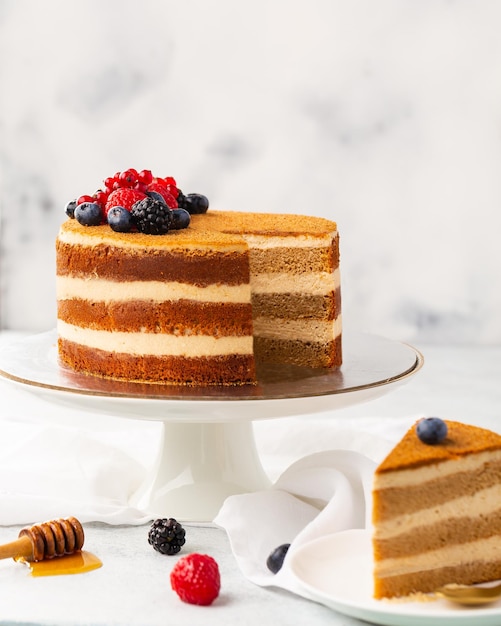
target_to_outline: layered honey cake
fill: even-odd
[[[426,418],[413,426],[379,466],[375,473],[373,496],[373,533],[375,598],[399,597],[421,592],[432,592],[446,584],[471,584],[501,579],[501,436],[485,429],[437,418]],[[437,424],[442,433],[440,438],[432,435]],[[426,429],[431,430],[432,438],[426,439]]]
[[[121,187],[115,180],[115,192],[109,189],[101,207],[95,197],[82,197],[66,209],[69,217],[61,226],[56,242],[58,325],[58,349],[61,362],[78,371],[121,380],[178,384],[255,384],[257,360],[328,369],[342,364],[339,265],[339,239],[336,224],[328,219],[290,215],[207,210],[208,202],[184,195],[171,183],[164,199],[158,196],[162,186],[157,180],[141,190]]]

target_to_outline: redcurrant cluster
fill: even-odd
[[[168,193],[177,201],[179,190],[173,177],[154,177],[150,170],[141,170],[139,173],[135,168],[130,168],[124,171],[115,173],[115,175],[104,180],[104,187],[96,191],[92,196],[88,195],[82,195],[76,201],[76,206],[88,202],[96,203],[102,207],[103,211],[110,195],[113,191],[121,189],[133,189],[146,195],[148,191],[158,191],[160,187],[164,193]]]

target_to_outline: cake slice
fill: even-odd
[[[374,479],[373,504],[374,595],[377,599],[404,596],[414,593],[434,591],[446,583],[471,584],[501,579],[501,436],[488,430],[444,419],[448,434],[443,440],[433,444],[424,443],[417,435],[417,424],[411,428],[376,470]]]

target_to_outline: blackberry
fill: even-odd
[[[181,524],[173,518],[165,518],[163,519],[156,519],[151,525],[148,536],[148,542],[157,551],[163,554],[170,555],[177,554],[185,543],[185,531]]]
[[[133,205],[131,209],[131,214],[133,222],[139,231],[143,233],[157,235],[166,234],[170,229],[172,220],[171,211],[166,205],[159,202],[150,197],[146,197]]]

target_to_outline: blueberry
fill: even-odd
[[[189,212],[184,209],[173,209],[171,212],[172,219],[171,228],[177,230],[186,228],[189,226],[191,219]]]
[[[446,438],[448,429],[446,423],[441,419],[437,417],[430,417],[428,418],[423,418],[417,423],[416,430],[418,438],[425,444],[432,445],[442,442]]]
[[[154,200],[164,205],[168,205],[167,204],[163,195],[156,191],[148,191],[150,190],[146,191],[146,195],[148,196]]]
[[[67,216],[73,219],[75,217],[74,215],[75,209],[77,205],[77,201],[75,200],[71,200],[66,204],[65,208],[65,212]]]
[[[75,207],[74,215],[77,220],[80,224],[88,226],[101,224],[102,220],[102,211],[100,205],[96,203],[85,202]]]
[[[130,232],[133,222],[130,212],[122,206],[115,206],[110,208],[107,215],[107,219],[108,223],[112,230],[119,232]]]
[[[266,563],[268,568],[271,572],[275,574],[281,569],[286,555],[291,544],[287,543],[279,546],[272,551],[268,557]]]
[[[199,214],[206,213],[208,209],[209,205],[209,201],[205,195],[192,193],[184,196],[183,201],[183,207],[191,214]]]

